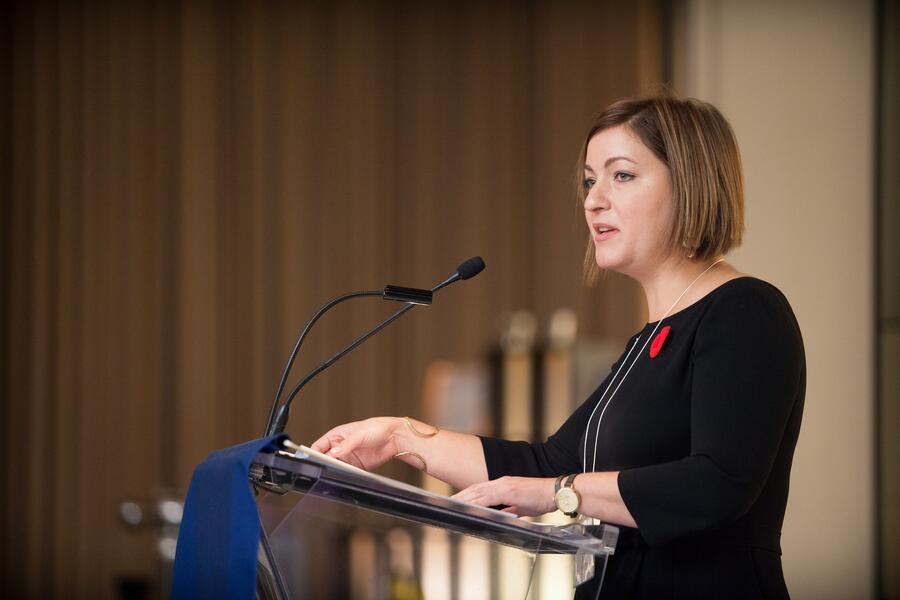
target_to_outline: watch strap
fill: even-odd
[[[564,513],[565,515],[573,518],[578,516],[578,511],[577,507],[580,507],[580,496],[573,486],[577,473],[560,476],[556,481],[556,492],[554,498],[555,503],[558,509]],[[559,490],[569,488],[576,498],[578,502],[576,509],[570,512],[565,511],[559,506],[558,499]]]
[[[559,492],[562,486],[561,487],[562,482],[567,476],[568,475],[564,474],[557,477],[555,482],[554,489],[554,495]]]

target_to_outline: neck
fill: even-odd
[[[647,301],[649,322],[657,321],[664,317],[671,307],[672,314],[691,304],[705,294],[706,281],[719,266],[711,268],[718,258],[701,261],[696,261],[681,257],[672,257],[658,268],[638,279],[643,289]],[[674,307],[673,304],[686,289],[691,286]]]

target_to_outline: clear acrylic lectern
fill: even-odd
[[[595,577],[602,581],[607,557],[614,552],[618,529],[614,526],[554,525],[529,521],[503,512],[453,500],[391,479],[368,473],[306,449],[258,455],[251,469],[251,480],[257,488],[262,531],[257,572],[257,597],[282,600],[307,598],[428,599],[560,598],[571,597],[573,584]]]

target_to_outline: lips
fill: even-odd
[[[592,232],[592,236],[595,241],[604,241],[614,236],[619,230],[610,225],[602,223],[595,223],[591,225]]]

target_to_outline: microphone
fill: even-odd
[[[477,275],[485,268],[485,264],[483,260],[480,256],[475,256],[460,264],[455,273],[442,282],[435,286],[431,291],[435,292],[459,280],[464,280],[469,279]]]
[[[310,380],[417,305],[431,305],[433,293],[457,281],[472,278],[481,272],[486,266],[481,256],[475,256],[462,263],[451,276],[429,290],[425,290],[387,285],[382,292],[356,292],[335,298],[320,309],[306,325],[300,335],[290,356],[284,371],[270,411],[265,434],[267,436],[283,432],[288,420],[292,401],[300,391]],[[405,306],[401,308],[304,376],[290,392],[280,409],[276,412],[277,405],[283,391],[288,374],[303,341],[314,323],[328,310],[337,304],[351,298],[377,295],[389,300],[404,302]]]

